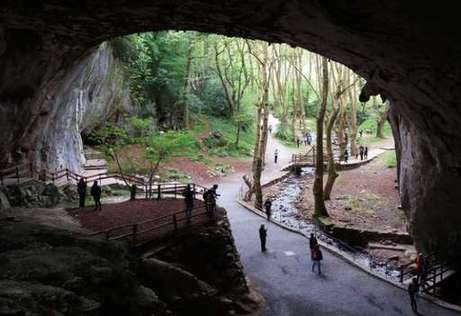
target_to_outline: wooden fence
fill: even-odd
[[[128,242],[133,247],[137,247],[156,239],[164,236],[170,233],[175,233],[179,231],[179,229],[191,227],[195,225],[213,221],[216,213],[208,213],[204,205],[194,208],[190,217],[187,217],[184,211],[181,211],[153,219],[142,221],[137,223],[117,226],[90,234],[90,236],[103,236],[107,240],[123,240]]]

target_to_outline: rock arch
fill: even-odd
[[[458,202],[461,192],[461,142],[459,130],[461,123],[460,97],[461,43],[454,4],[417,4],[396,0],[383,1],[333,0],[227,0],[223,1],[201,0],[141,0],[59,1],[5,0],[0,6],[0,158],[19,149],[33,156],[40,150],[40,141],[60,105],[54,97],[68,74],[101,42],[111,37],[137,32],[167,29],[195,30],[281,42],[304,47],[347,65],[368,80],[374,92],[383,94],[391,101],[394,132],[399,141],[400,171],[399,181],[403,201],[411,220],[411,228],[420,247],[428,249],[434,246],[444,250],[445,255],[453,254],[449,249],[459,249],[458,232],[461,228],[461,212]]]

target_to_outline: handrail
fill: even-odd
[[[193,210],[206,209],[201,212],[197,212],[193,215],[189,217],[180,217],[177,215],[183,215],[185,211],[179,211],[168,215],[153,219],[135,223],[122,225],[110,228],[105,230],[92,233],[87,236],[94,236],[104,234],[106,239],[111,240],[117,240],[130,237],[133,244],[135,244],[138,239],[139,235],[155,231],[167,226],[173,226],[174,231],[178,230],[178,223],[192,219],[206,214],[209,215],[208,211],[205,205],[203,205],[193,208]],[[146,224],[152,224],[154,223],[158,223],[158,225],[155,225],[143,230],[139,230],[139,227]],[[122,230],[125,229],[125,232],[114,236],[110,236],[110,233],[118,230]],[[126,228],[131,228],[131,232],[126,232]],[[172,220],[167,222],[164,221],[169,218]]]

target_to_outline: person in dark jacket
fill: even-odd
[[[271,209],[272,203],[270,199],[267,199],[264,204],[266,216],[267,216],[267,220],[270,221],[271,217],[271,213],[272,213]]]
[[[102,205],[100,201],[102,192],[101,188],[98,184],[97,181],[94,181],[94,183],[92,187],[91,188],[91,192],[90,192],[94,200],[95,206],[95,210],[102,210]]]
[[[344,160],[346,164],[348,162],[349,154],[347,149],[345,149],[344,152]]]
[[[274,163],[277,164],[278,158],[278,149],[275,149],[274,154]]]
[[[86,181],[85,182],[84,178],[81,178],[78,183],[77,186],[77,190],[79,197],[79,206],[80,208],[84,208],[85,206],[85,202],[87,186]]]
[[[312,251],[318,244],[317,238],[315,237],[314,233],[311,233],[310,236],[309,240],[309,244],[311,252],[312,252]]]
[[[192,211],[194,206],[194,193],[192,189],[191,188],[190,184],[187,184],[187,185],[183,193],[183,194],[185,201],[185,211],[187,219],[187,222],[190,222],[190,219],[192,215]]]
[[[360,146],[359,149],[360,160],[363,160],[364,156],[364,147],[362,146]]]
[[[136,198],[137,188],[136,184],[132,184],[130,191],[130,200],[135,200]]]
[[[266,247],[267,230],[264,225],[265,224],[261,224],[260,228],[259,229],[259,234],[261,246],[261,251],[264,252],[267,250]]]
[[[364,158],[367,159],[368,157],[368,149],[367,145],[364,149]]]
[[[416,299],[416,295],[419,291],[419,287],[418,283],[417,278],[413,278],[409,285],[408,286],[408,291],[410,299],[411,307],[413,311],[413,312],[417,313],[417,306]]]
[[[316,245],[315,245],[311,252],[312,268],[312,272],[315,272],[315,267],[319,268],[318,269],[318,273],[320,276],[321,272],[321,262],[323,259],[323,255],[318,244]]]

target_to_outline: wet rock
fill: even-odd
[[[39,181],[32,180],[27,182],[13,185],[10,185],[3,188],[3,192],[12,206],[23,207],[54,207],[60,202],[63,197],[63,195],[55,185],[51,183],[46,183]]]
[[[11,206],[6,195],[1,191],[0,192],[0,211],[2,211],[7,210],[11,208]]]

